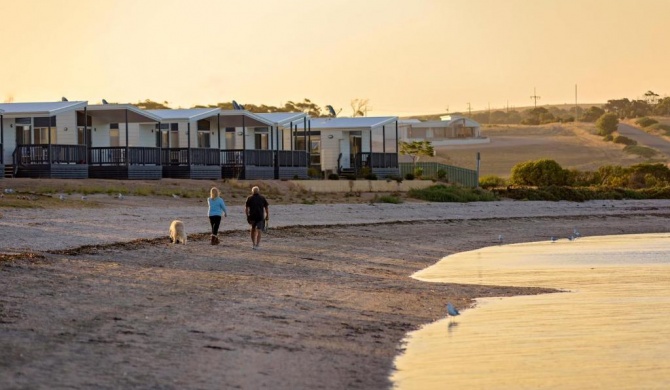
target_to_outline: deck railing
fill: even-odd
[[[160,165],[160,149],[156,147],[129,147],[126,155],[126,147],[93,147],[89,149],[90,153],[89,165],[105,166],[134,165]]]
[[[309,163],[309,154],[305,151],[288,151],[282,150],[278,151],[268,150],[259,150],[255,149],[243,150],[221,150],[221,164],[224,166],[235,166],[239,167],[243,166],[274,167],[275,153],[277,153],[278,163],[279,167],[307,167]]]
[[[161,160],[163,165],[199,165],[216,166],[221,165],[221,158],[219,149],[203,148],[170,148],[170,149],[161,149]]]
[[[82,164],[86,162],[86,145],[64,145],[42,144],[26,144],[24,145],[18,145],[13,153],[15,165],[24,165],[61,164]]]

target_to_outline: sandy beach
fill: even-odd
[[[260,251],[252,251],[241,206],[232,206],[221,235],[221,245],[210,246],[203,205],[192,199],[126,199],[126,203],[101,197],[99,208],[65,207],[51,210],[1,209],[0,306],[0,389],[42,388],[156,388],[167,389],[264,388],[389,389],[394,357],[404,349],[401,341],[406,333],[443,316],[447,300],[464,310],[471,306],[474,298],[550,292],[544,289],[425,283],[410,279],[410,275],[449,254],[497,244],[500,235],[505,243],[547,240],[552,236],[567,237],[576,227],[584,236],[668,231],[670,215],[670,201],[518,202],[509,201],[462,204],[405,203],[389,204],[271,205],[271,231],[263,238]],[[170,219],[184,219],[190,236],[188,246],[168,244],[167,232]]]

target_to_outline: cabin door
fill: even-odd
[[[350,155],[350,147],[349,140],[347,139],[342,139],[339,141],[340,147],[340,149],[339,147],[341,157],[340,162],[340,168],[344,169],[348,169],[351,168]]]

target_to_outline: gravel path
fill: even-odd
[[[65,208],[48,210],[34,209],[1,209],[0,226],[1,236],[0,253],[9,253],[76,248],[81,246],[131,241],[135,239],[167,237],[169,224],[174,218],[184,221],[188,234],[209,232],[205,205],[182,204],[178,202],[155,200],[151,206],[136,206],[130,199],[126,208],[113,207],[91,208]],[[502,201],[497,202],[376,204],[276,205],[270,207],[271,227],[296,226],[363,224],[402,221],[453,220],[573,216],[597,216],[639,214],[670,214],[670,200],[608,200],[578,203],[574,202]],[[248,226],[245,221],[243,206],[231,206],[227,217],[223,220],[221,230],[246,230]]]

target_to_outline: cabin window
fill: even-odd
[[[233,127],[229,127],[225,129],[225,148],[228,150],[235,149],[236,147],[235,128]]]
[[[170,125],[169,138],[169,142],[170,148],[178,148],[179,146],[179,131],[178,133],[179,128],[178,123],[171,123]]]
[[[120,145],[120,137],[119,124],[117,123],[111,123],[110,125],[110,129],[109,133],[110,137],[110,146],[113,147],[119,147]]]
[[[211,146],[211,142],[210,131],[208,130],[198,130],[197,137],[197,147],[200,148],[210,148]]]
[[[321,152],[321,145],[320,136],[316,136],[312,135],[311,137],[310,146],[310,163],[313,165],[319,165],[321,162],[320,158]]]

